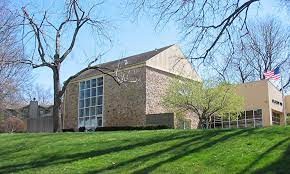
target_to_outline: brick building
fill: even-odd
[[[192,80],[200,81],[201,79],[192,66],[185,57],[180,49],[177,45],[172,45],[158,49],[102,64],[96,65],[106,70],[114,70],[115,72],[106,71],[112,75],[116,75],[120,78],[129,81],[118,85],[112,77],[104,74],[97,70],[89,70],[85,72],[72,81],[68,86],[64,96],[63,111],[63,127],[66,129],[72,128],[77,129],[83,126],[87,128],[114,126],[134,126],[157,125],[167,125],[171,127],[178,127],[180,123],[175,115],[167,108],[162,105],[162,97],[173,78],[181,77]],[[183,120],[187,127],[192,128],[196,128],[198,123],[198,119],[189,113],[187,118]]]

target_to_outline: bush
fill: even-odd
[[[85,132],[86,128],[84,127],[79,127],[79,132]]]
[[[15,117],[16,116],[13,116],[9,117],[5,119],[4,120],[0,126],[0,130],[2,130],[2,132],[6,132],[10,133],[17,132],[24,132],[25,130],[25,126],[24,121],[19,118]]]
[[[62,132],[74,132],[76,131],[72,128],[68,128],[70,129],[62,129]]]
[[[134,127],[130,126],[114,127],[99,127],[94,130],[97,131],[113,131],[128,130],[126,131],[133,130],[154,130],[165,129],[169,129],[169,127],[164,125],[159,125],[157,126],[146,126]]]

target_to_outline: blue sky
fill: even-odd
[[[110,0],[103,9],[101,14],[109,18],[113,27],[109,27],[109,31],[113,44],[109,52],[103,56],[100,62],[104,62],[143,52],[176,43],[180,45],[182,49],[186,50],[186,47],[182,41],[177,26],[173,23],[168,24],[164,29],[155,30],[155,21],[148,15],[144,15],[139,18],[137,22],[132,20],[132,18],[127,18],[124,14],[123,4],[120,3],[124,1]],[[79,35],[77,44],[73,52],[65,62],[61,69],[61,80],[63,81],[70,76],[87,66],[89,58],[94,56],[103,51],[108,49],[108,46],[101,45],[96,42],[89,31],[84,31]],[[275,15],[279,17],[288,24],[290,20],[287,14],[288,9],[279,5],[278,0],[262,0],[258,10],[255,6],[250,12],[250,17],[255,18],[259,12],[259,15]],[[32,71],[35,79],[35,83],[46,88],[52,88],[52,74],[50,70],[46,68],[43,68]],[[39,1],[33,1],[35,4],[29,4],[33,7],[41,9],[45,9],[53,7],[59,9],[63,5],[57,0],[48,1],[43,0]],[[28,1],[22,0],[15,3],[16,8],[27,4]]]

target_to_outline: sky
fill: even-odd
[[[76,73],[87,66],[90,58],[95,56],[102,52],[107,51],[106,55],[103,55],[99,63],[119,59],[123,57],[140,53],[173,44],[179,44],[183,50],[186,50],[186,46],[182,39],[176,23],[171,22],[162,29],[155,29],[156,21],[149,15],[142,15],[137,21],[130,17],[128,19],[128,12],[122,8],[124,6],[123,1],[113,0],[109,0],[99,13],[102,16],[106,16],[110,22],[108,29],[109,35],[112,40],[112,45],[105,45],[96,41],[89,29],[82,31],[78,37],[76,45],[71,55],[66,60],[61,68],[61,80],[64,81],[70,76]],[[268,16],[277,16],[288,25],[289,25],[290,20],[287,12],[290,10],[280,5],[278,0],[261,0],[261,3],[252,7],[249,14],[251,18],[263,15]],[[34,1],[20,0],[18,1],[13,1],[16,8],[20,8],[28,4],[32,9],[51,9],[49,8],[61,9],[64,5],[58,0],[53,0],[49,1],[45,0]],[[46,68],[42,68],[33,70],[34,83],[47,89],[48,88],[52,89],[53,84],[52,81],[52,74],[50,70]],[[201,74],[204,72],[198,72]],[[68,42],[64,40],[63,42]]]

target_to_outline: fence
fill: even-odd
[[[28,118],[27,121],[27,131],[30,132],[53,132],[53,120],[51,116],[45,116],[47,117],[32,118]]]
[[[50,108],[46,108],[39,106],[37,101],[31,101],[29,107],[29,117],[27,120],[27,131],[30,132],[53,132],[53,123],[52,110],[51,106]]]

